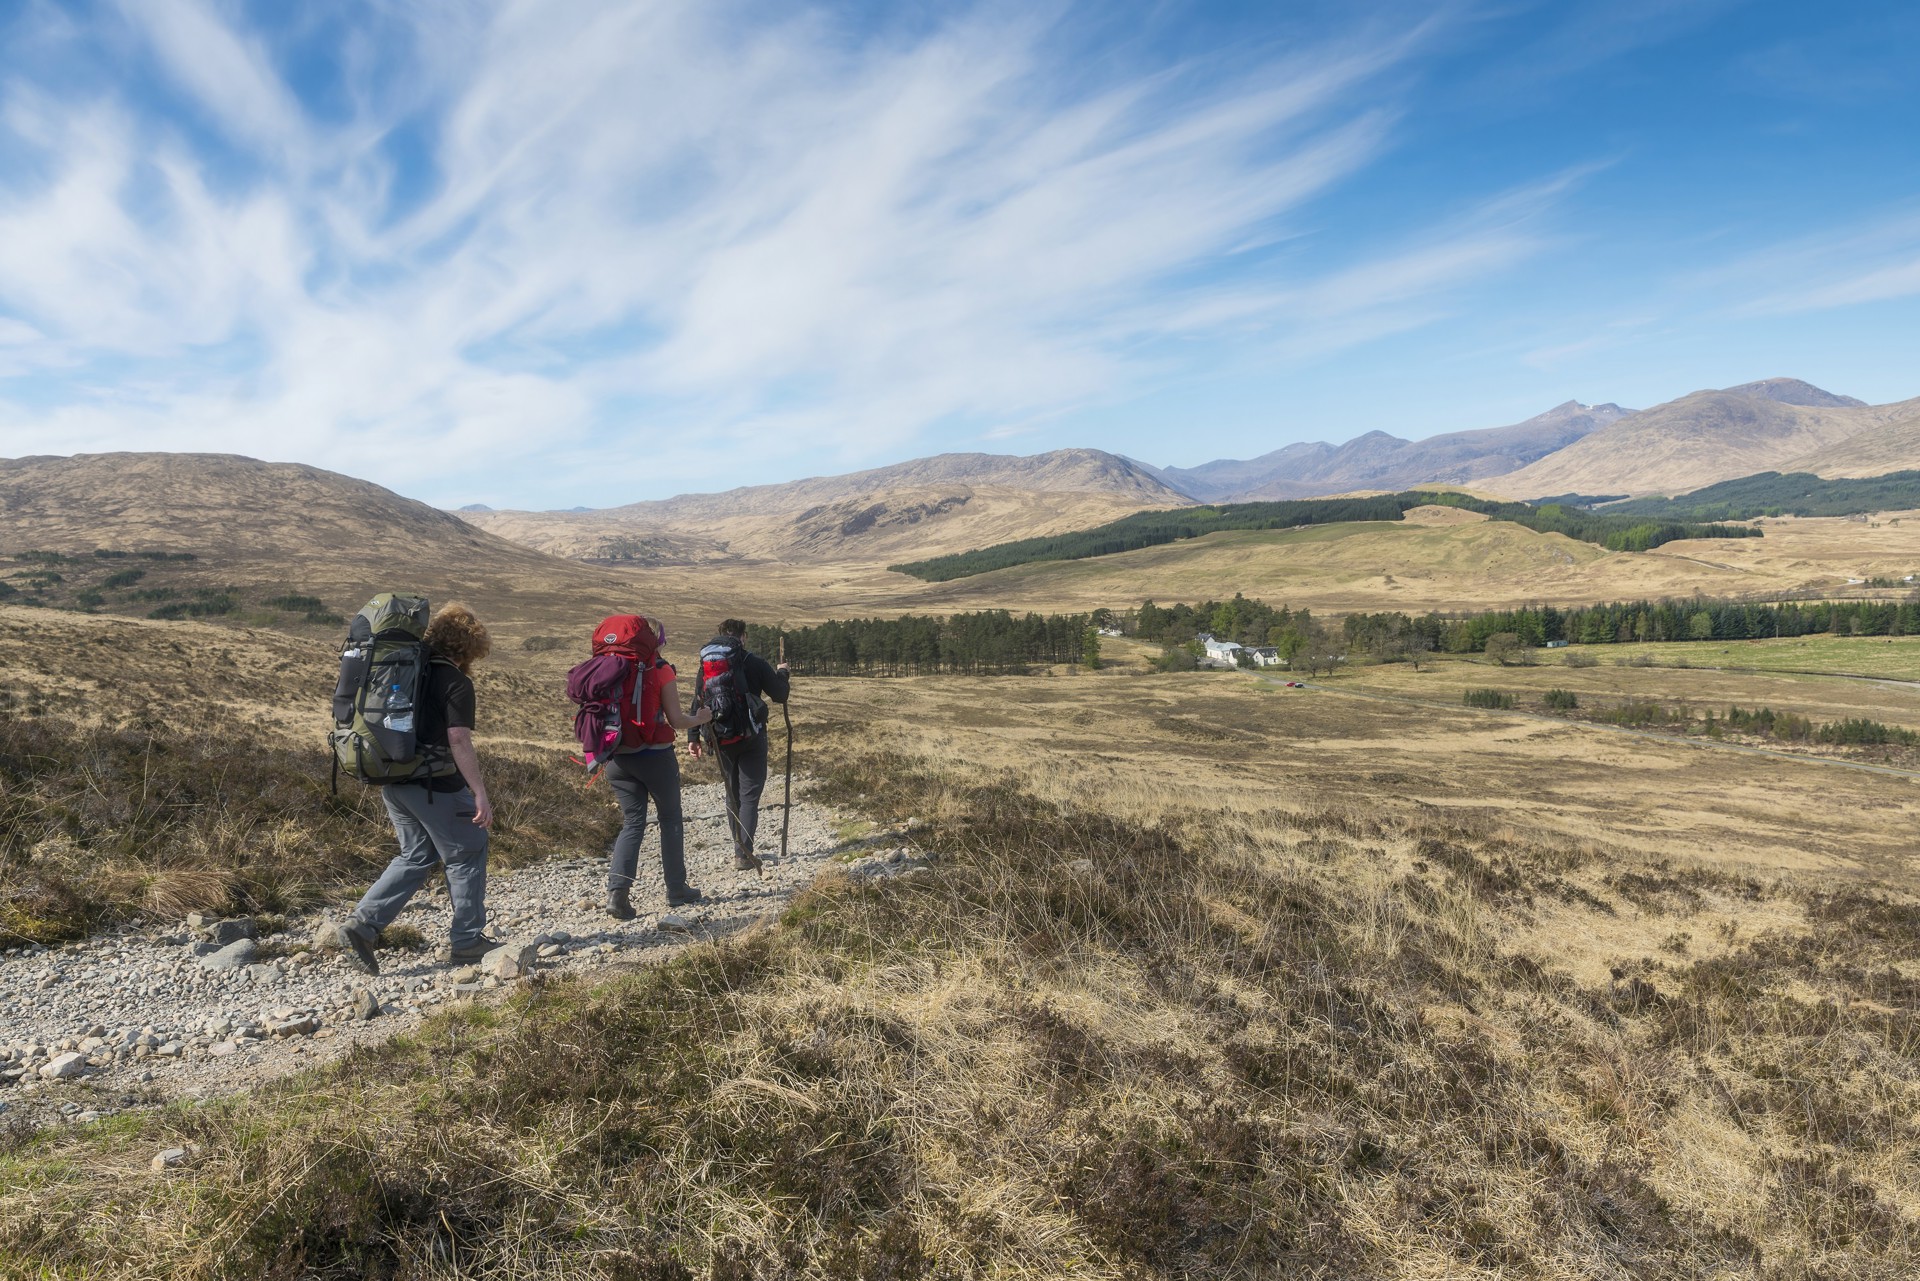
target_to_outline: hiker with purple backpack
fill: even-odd
[[[704,895],[687,882],[680,772],[675,750],[678,734],[706,725],[713,713],[704,708],[690,715],[682,710],[674,668],[659,654],[666,635],[664,626],[641,615],[614,615],[603,621],[594,633],[593,656],[569,671],[567,694],[579,706],[574,727],[591,774],[606,777],[622,812],[623,826],[609,855],[607,913],[618,921],[636,917],[630,896],[650,803],[657,809],[667,904],[676,907],[701,902]]]

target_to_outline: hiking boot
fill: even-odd
[[[498,940],[483,937],[470,943],[458,946],[450,945],[439,952],[438,959],[444,963],[457,964],[468,964],[478,962],[490,952],[501,945]]]
[[[738,871],[759,871],[762,866],[762,859],[750,852],[736,852],[733,862],[734,869]]]
[[[666,896],[666,901],[670,907],[681,907],[700,903],[705,901],[704,895],[698,888],[690,886],[684,886],[677,889],[669,889]]]
[[[634,919],[637,914],[630,901],[630,893],[627,887],[609,889],[606,907],[607,914],[616,920],[625,921]]]
[[[356,919],[349,919],[341,928],[341,934],[347,944],[346,959],[354,966],[370,976],[379,976],[380,968],[374,949],[377,934],[369,927]]]

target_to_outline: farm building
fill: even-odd
[[[1203,661],[1213,665],[1236,666],[1238,654],[1242,648],[1237,642],[1220,640],[1212,635],[1203,633],[1198,637],[1203,647]]]

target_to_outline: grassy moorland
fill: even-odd
[[[1762,642],[1730,642],[1725,653],[1718,642],[1672,646],[1676,658],[1692,657],[1683,665],[1615,662],[1662,646],[1572,647],[1566,650],[1541,651],[1533,664],[1504,666],[1478,656],[1428,659],[1417,672],[1407,663],[1356,666],[1341,670],[1331,684],[1455,704],[1467,688],[1497,687],[1517,694],[1523,702],[1556,688],[1573,692],[1587,704],[1606,706],[1626,699],[1653,699],[1702,709],[1765,706],[1823,721],[1865,717],[1920,730],[1920,685],[1885,678],[1863,679],[1746,665],[1742,647]],[[1858,653],[1871,655],[1874,645],[1856,641]],[[1585,666],[1588,653],[1601,660]]]
[[[1761,671],[1827,673],[1920,682],[1920,637],[1857,637],[1825,635],[1744,641],[1650,643],[1630,647],[1659,666],[1749,668]],[[1585,652],[1604,663],[1613,661],[1626,646],[1573,646],[1568,652]]]
[[[1460,1276],[1903,1277],[1920,1265],[1920,1177],[1912,1163],[1920,1058],[1920,917],[1905,840],[1917,807],[1898,781],[1590,735],[1576,726],[1504,725],[1461,709],[1418,712],[1297,691],[1258,693],[1245,677],[1100,675],[889,681],[887,718],[873,717],[873,682],[817,682],[800,717],[818,795],[912,833],[932,867],[890,882],[823,881],[775,924],[599,986],[558,982],[441,1018],[419,1035],[251,1094],[9,1139],[0,1161],[0,1274],[45,1276],[890,1277]],[[156,1176],[146,1161],[166,1145],[192,1149],[186,1169]]]

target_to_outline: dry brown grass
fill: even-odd
[[[1724,753],[1682,742],[1639,741],[1581,725],[1500,716],[1459,707],[1458,683],[1499,684],[1497,670],[1475,666],[1469,679],[1448,672],[1378,678],[1435,681],[1436,706],[1405,706],[1315,690],[1279,690],[1250,674],[1221,672],[1153,676],[1065,669],[1051,678],[930,678],[884,683],[886,715],[875,716],[875,682],[816,680],[805,684],[802,734],[821,719],[902,755],[952,761],[989,777],[1012,779],[1045,799],[1146,824],[1221,812],[1297,814],[1356,805],[1395,817],[1441,811],[1506,822],[1543,838],[1765,876],[1814,870],[1844,878],[1865,876],[1914,887],[1909,836],[1920,816],[1911,782],[1805,763]],[[1403,669],[1367,669],[1334,682],[1360,684]]]
[[[1146,827],[974,781],[978,771],[878,754],[857,735],[835,734],[827,794],[896,821],[913,814],[934,870],[883,885],[821,884],[782,924],[596,989],[568,984],[441,1020],[420,1037],[258,1096],[128,1119],[112,1131],[43,1136],[0,1161],[0,1257],[12,1273],[120,1276],[813,1277],[1503,1276],[1896,1277],[1920,1264],[1920,1184],[1912,1170],[1918,909],[1912,897],[1648,865],[1614,850],[1543,841],[1486,816],[1360,808],[1198,814]],[[1738,906],[1791,906],[1794,929],[1754,928],[1698,957],[1685,947],[1619,955],[1619,977],[1581,978],[1517,937],[1551,914],[1657,910],[1680,936]],[[197,1152],[187,1172],[156,1178],[140,1167],[156,1145],[179,1143]]]
[[[1534,698],[1549,688],[1566,688],[1603,705],[1629,698],[1649,698],[1699,707],[1768,706],[1822,720],[1867,717],[1901,725],[1920,726],[1920,684],[1795,673],[1716,669],[1711,663],[1738,665],[1743,656],[1741,644],[1697,643],[1687,668],[1622,665],[1609,660],[1634,657],[1639,646],[1588,646],[1575,650],[1539,650],[1535,664],[1502,666],[1476,655],[1466,659],[1441,658],[1416,671],[1408,663],[1357,665],[1340,673],[1334,685],[1455,703],[1466,688],[1493,686]],[[1590,667],[1567,666],[1562,656],[1568,653],[1590,654],[1600,660]],[[1879,648],[1871,639],[1855,642],[1863,652]],[[1666,648],[1665,657],[1685,651],[1674,645]]]

